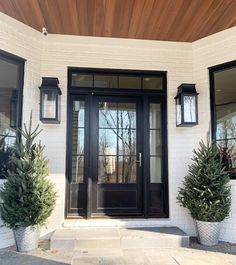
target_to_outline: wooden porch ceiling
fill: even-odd
[[[176,41],[182,41],[191,42],[236,25],[236,0],[0,0],[0,11],[40,31],[42,27],[46,27],[49,33],[89,36],[110,37]]]

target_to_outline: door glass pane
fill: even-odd
[[[73,127],[84,127],[85,111],[85,102],[83,101],[73,101]]]
[[[73,128],[72,131],[72,153],[73,155],[80,154],[84,154],[84,129],[78,128]]]
[[[117,153],[117,129],[99,129],[99,154],[102,155],[116,155]]]
[[[156,103],[152,103],[149,107],[149,124],[150,128],[149,129],[150,149],[150,183],[161,183],[162,176],[161,173],[161,161],[162,149],[161,128],[161,109],[160,104]]]
[[[161,141],[160,130],[150,130],[150,155],[161,155]]]
[[[74,183],[83,183],[84,175],[84,156],[80,155],[76,156],[72,156],[72,173],[71,182]]]
[[[72,76],[72,86],[77,87],[93,87],[93,74],[87,74],[73,73]]]
[[[99,156],[98,159],[98,182],[103,183],[116,183],[117,181],[117,156]]]
[[[161,77],[154,77],[150,76],[149,78],[148,76],[143,78],[143,88],[146,89],[163,90],[163,78]]]
[[[160,123],[161,115],[160,104],[150,104],[150,112],[149,117],[150,129],[160,129]]]
[[[114,75],[94,75],[94,87],[111,88],[117,88],[118,86],[118,76]]]
[[[135,155],[136,153],[136,130],[126,129],[119,129],[118,145],[119,147],[119,155]]]
[[[133,76],[119,76],[119,88],[136,89],[141,89],[141,77]]]
[[[99,156],[99,181],[109,183],[130,183],[136,181],[136,128],[136,103],[118,103],[100,102],[99,105]]]
[[[121,183],[136,183],[136,156],[119,156],[118,165],[118,182]]]
[[[104,102],[100,102],[99,105],[99,128],[117,128],[117,103]]]
[[[154,156],[156,157],[150,157],[150,182],[153,183],[160,183],[162,182],[161,177],[161,157]]]
[[[136,104],[134,103],[119,103],[118,106],[118,120],[119,128],[136,128]]]

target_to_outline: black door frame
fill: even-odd
[[[168,153],[167,130],[167,85],[166,72],[162,71],[145,71],[110,69],[77,68],[69,67],[68,70],[68,85],[67,108],[67,139],[66,162],[66,194],[65,217],[68,218],[79,218],[83,217],[87,218],[91,218],[92,212],[92,205],[91,201],[92,197],[92,180],[90,177],[86,177],[87,192],[86,205],[86,216],[80,216],[78,214],[68,214],[70,190],[69,189],[70,163],[70,155],[71,145],[70,140],[71,132],[69,124],[71,121],[70,113],[71,109],[70,103],[73,96],[87,96],[88,100],[87,104],[89,109],[91,110],[93,95],[100,96],[118,96],[123,95],[126,97],[132,97],[134,96],[142,98],[144,105],[148,106],[148,104],[153,102],[157,103],[161,103],[162,117],[162,151],[163,153],[162,164],[164,211],[154,215],[148,215],[149,205],[148,187],[147,187],[149,179],[146,178],[143,184],[143,190],[145,191],[143,195],[143,207],[144,213],[142,217],[169,218],[169,204],[168,181]],[[109,94],[106,88],[94,88],[73,87],[71,80],[72,73],[100,73],[146,75],[163,76],[163,91],[153,91],[155,90],[146,91],[130,89],[109,89]],[[91,146],[88,140],[96,137],[96,133],[89,128],[89,120],[93,119],[94,115],[93,116],[90,110],[85,118],[86,125],[90,134],[85,144]],[[144,128],[147,128],[148,114],[146,111],[143,115]],[[85,176],[92,176],[92,167],[86,166]],[[147,149],[143,151],[143,158],[147,157],[149,150]],[[143,174],[149,175],[147,165],[143,170]],[[88,159],[85,164],[91,165],[94,162]],[[148,133],[144,131],[144,138],[148,137]],[[92,157],[88,154],[89,157]]]

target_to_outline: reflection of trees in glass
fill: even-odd
[[[113,139],[107,139],[107,137],[112,138],[108,134],[100,136],[99,148],[104,155],[109,155],[116,156],[117,163],[118,167],[118,177],[117,182],[124,183],[134,182],[135,180],[133,174],[136,157],[135,151],[136,143],[136,131],[134,127],[136,116],[135,111],[124,110],[120,110],[116,109],[116,115],[114,115],[114,108],[112,111],[107,108],[107,104],[104,104],[104,108],[102,111],[100,110],[106,124],[105,128],[110,128],[107,130],[111,130],[116,137]],[[106,163],[110,163],[114,164],[112,159],[104,159],[103,164],[104,172],[106,172],[106,168],[113,168]],[[113,150],[109,144],[109,142],[114,142],[115,140],[118,144],[118,150]]]
[[[82,103],[77,101],[77,110],[73,109],[73,124],[72,145],[72,149],[73,153],[72,162],[72,182],[77,183],[82,183],[83,181],[83,171],[84,163],[83,164],[84,155],[83,157],[84,151],[84,140],[83,133],[81,138],[80,133],[84,132],[84,127],[79,127],[79,120],[80,116],[84,114],[83,106]],[[82,126],[84,126],[83,121],[83,115],[81,119]],[[75,101],[74,104],[76,103]]]
[[[217,142],[222,152],[223,160],[226,170],[234,172],[236,167],[236,152],[235,148],[236,132],[236,122],[235,117],[230,118],[222,117],[221,119],[222,121],[217,124],[217,137],[218,141]]]

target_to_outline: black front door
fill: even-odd
[[[67,216],[84,216],[88,217],[111,216],[121,216],[166,217],[166,187],[165,174],[166,162],[165,158],[166,132],[164,124],[165,116],[165,109],[162,100],[146,96],[101,96],[90,93],[86,95],[69,95],[68,122],[68,144],[67,155],[68,161],[67,173],[68,177],[67,194]]]
[[[92,177],[92,215],[102,214],[115,215],[141,215],[142,213],[142,167],[142,146],[140,140],[141,132],[140,132],[142,120],[140,116],[140,100],[132,97],[99,97],[93,96],[94,119],[90,129],[94,132],[91,143],[92,147],[93,166]]]

